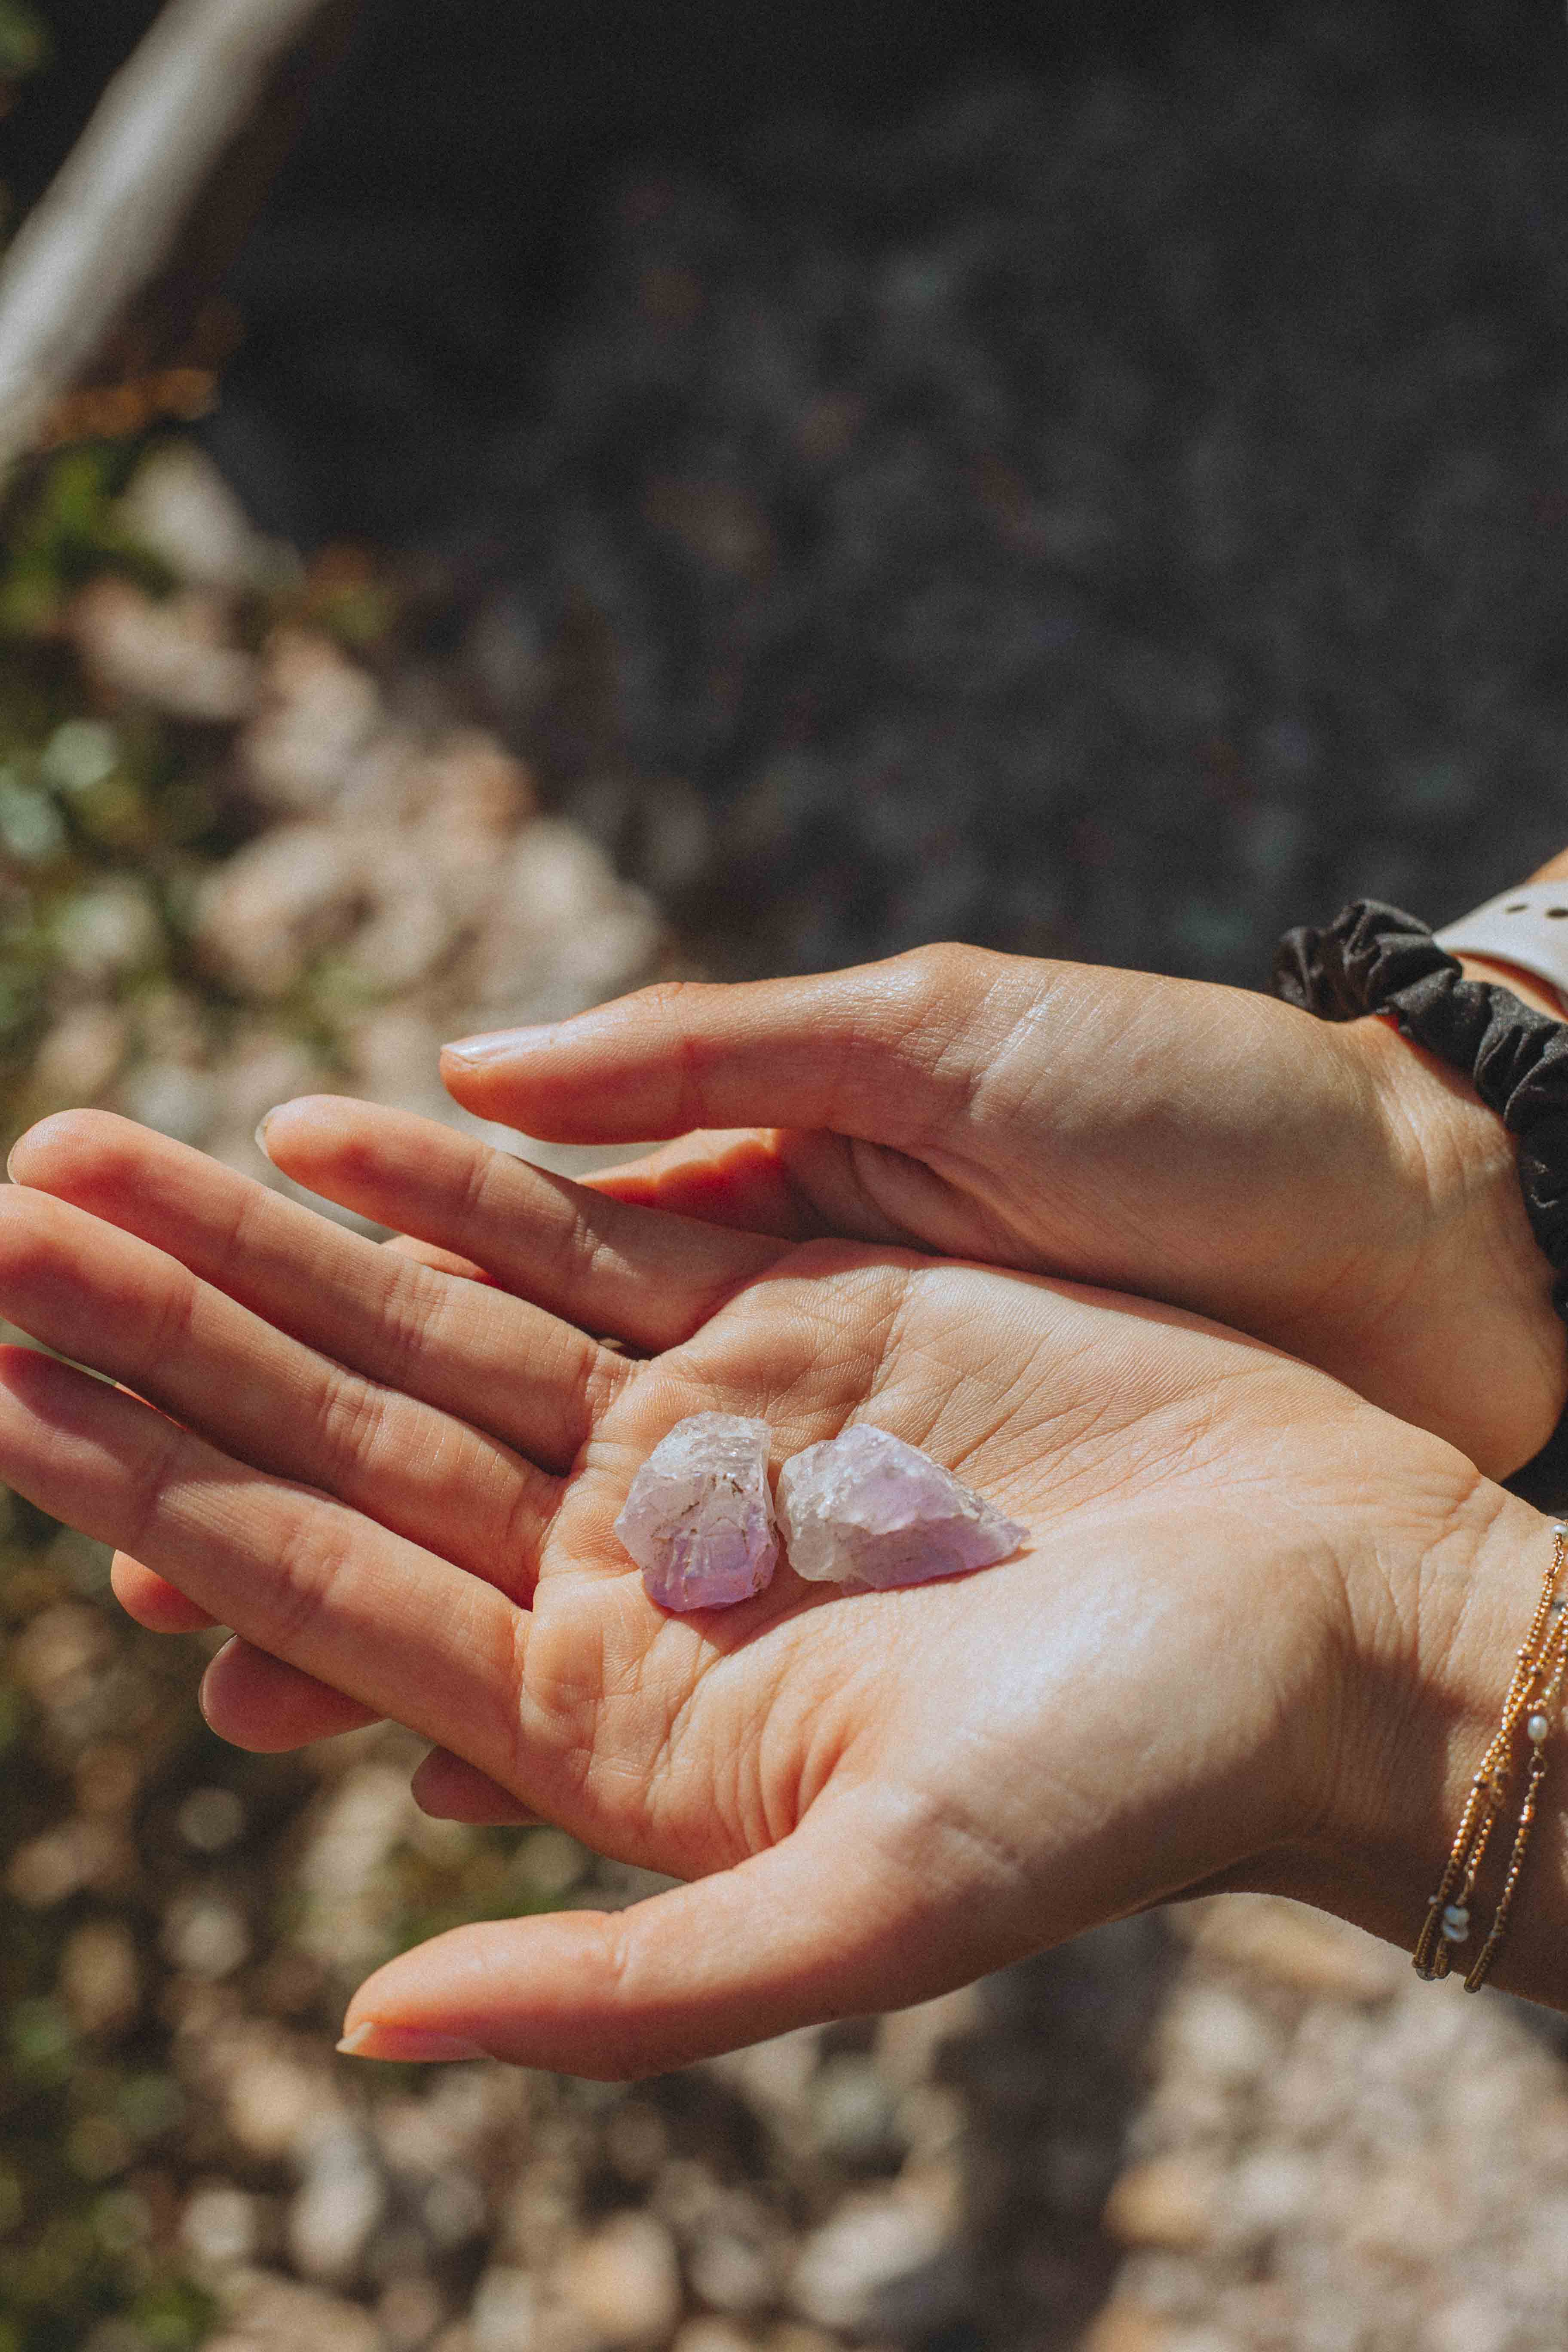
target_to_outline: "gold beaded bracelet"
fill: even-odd
[[[1530,1750],[1528,1775],[1510,1857],[1489,1932],[1464,1980],[1466,1990],[1474,1993],[1485,1981],[1503,1937],[1527,1848],[1546,1765],[1545,1747],[1568,1665],[1568,1596],[1560,1591],[1568,1553],[1568,1522],[1553,1523],[1553,1552],[1526,1640],[1519,1650],[1499,1729],[1478,1769],[1445,1872],[1430,1905],[1412,1960],[1416,1972],[1427,1981],[1448,1976],[1458,1948],[1469,1940],[1472,1895],[1492,1830],[1508,1800],[1518,1731],[1522,1721]]]

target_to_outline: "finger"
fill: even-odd
[[[373,1975],[350,2001],[342,2047],[350,2054],[393,2059],[491,2054],[515,2063],[611,2080],[655,2074],[812,2022],[904,2004],[962,1982],[975,1964],[918,1891],[918,1874],[877,1871],[862,1840],[859,1805],[819,1806],[788,1839],[732,1868],[614,1914],[582,1912],[462,1927],[398,1957]]]
[[[165,1633],[182,1633],[208,1629],[216,1622],[161,1576],[124,1552],[116,1552],[110,1564],[110,1587],[121,1607],[137,1622],[149,1631]]]
[[[635,1160],[588,1174],[583,1181],[588,1189],[626,1203],[795,1243],[826,1236],[827,1223],[793,1181],[772,1129],[702,1130],[679,1138]]]
[[[152,1562],[212,1617],[267,1653],[464,1755],[482,1770],[504,1781],[516,1772],[520,1735],[517,1695],[527,1617],[489,1584],[368,1521],[338,1502],[241,1465],[127,1394],[33,1349],[0,1349],[0,1476],[37,1507],[92,1537]]]
[[[281,1107],[268,1118],[265,1147],[276,1164],[294,1180],[326,1197],[487,1269],[499,1283],[584,1329],[623,1339],[640,1350],[656,1353],[688,1338],[734,1288],[777,1260],[780,1244],[626,1207],[441,1125],[347,1098],[315,1096]]]
[[[1037,1013],[1050,966],[940,948],[826,975],[732,985],[662,983],[555,1024],[462,1040],[443,1049],[442,1076],[453,1097],[472,1112],[555,1140],[595,1141],[671,1137],[700,1129],[763,1126],[830,1129],[902,1149],[913,1149],[968,1100],[979,1076],[993,1076],[996,1057],[1026,1013]]]
[[[283,1333],[144,1241],[47,1194],[15,1187],[0,1191],[0,1310],[46,1346],[112,1376],[237,1459],[334,1495],[407,1538],[494,1576],[514,1592],[530,1586],[540,1543],[559,1499],[559,1484],[534,1465],[481,1432],[349,1370]],[[559,1449],[568,1444],[584,1406],[545,1397],[534,1437]]]
[[[201,1710],[211,1730],[232,1746],[258,1753],[282,1753],[368,1725],[377,1719],[374,1710],[236,1636],[216,1654],[205,1672],[200,1689]]]
[[[13,1179],[141,1238],[267,1321],[348,1369],[472,1423],[539,1462],[564,1468],[586,1435],[584,1398],[598,1358],[583,1333],[482,1283],[456,1281],[397,1251],[353,1234],[199,1153],[109,1113],[78,1110],[46,1118],[21,1139],[10,1156]]]
[[[487,1826],[530,1825],[541,1819],[500,1785],[447,1750],[434,1748],[411,1776],[411,1792],[419,1807],[430,1817]]]
[[[483,1269],[472,1262],[405,1234],[395,1234],[382,1244],[384,1249],[437,1272],[458,1278],[488,1284],[492,1279]]]
[[[201,1685],[201,1708],[211,1730],[232,1745],[263,1753],[293,1749],[376,1720],[370,1711],[339,1692],[234,1638],[210,1661]],[[110,1586],[126,1612],[148,1630],[168,1634],[209,1629],[216,1622],[164,1579],[121,1551],[111,1561]]]

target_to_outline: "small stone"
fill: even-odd
[[[906,1585],[992,1564],[1012,1556],[1029,1530],[1005,1517],[927,1454],[871,1424],[858,1424],[836,1438],[807,1448],[784,1465],[778,1482],[778,1507],[790,1565],[806,1580],[848,1582],[879,1588]]]
[[[1103,2226],[1111,2237],[1123,2245],[1187,2251],[1206,2244],[1214,2231],[1218,2184],[1210,2168],[1178,2150],[1135,2164],[1118,2178],[1104,2209]]]
[[[364,2136],[353,2123],[342,2118],[328,2118],[316,2132],[305,2163],[304,2178],[289,2212],[287,2232],[289,2251],[297,2268],[311,2277],[333,2284],[345,2284],[355,2275],[367,2243],[384,2216],[387,2196]]]
[[[254,2253],[258,2233],[258,2200],[227,2180],[216,2180],[197,2188],[187,2200],[179,2221],[179,2238],[184,2248],[205,2272],[223,2270],[248,2262]]]
[[[668,1433],[637,1474],[615,1531],[640,1569],[650,1598],[667,1609],[680,1612],[731,1604],[750,1598],[767,1586],[778,1560],[778,1538],[766,1475],[770,1435],[767,1423],[722,1413],[690,1415]]]
[[[142,1999],[140,1969],[133,1937],[122,1921],[104,1919],[85,1921],[69,1937],[61,1955],[59,1988],[75,2024],[84,2034],[118,2030],[131,2022]]]
[[[680,2315],[682,2299],[679,2269],[673,2240],[662,2224],[649,2212],[627,2210],[574,2247],[562,2265],[555,2283],[563,2302],[590,2326],[595,2338],[605,2346],[633,2347],[667,2342]]]

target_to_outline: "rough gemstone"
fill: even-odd
[[[716,1412],[690,1416],[673,1427],[637,1472],[615,1531],[641,1570],[649,1597],[667,1609],[679,1612],[731,1604],[750,1598],[767,1585],[778,1562],[778,1536],[767,1475],[770,1430],[763,1422]]]
[[[1027,1537],[1028,1528],[1005,1517],[924,1453],[871,1424],[856,1424],[837,1438],[809,1447],[785,1464],[778,1480],[777,1505],[790,1565],[804,1578],[879,1587],[906,1585],[994,1563],[1010,1556]]]

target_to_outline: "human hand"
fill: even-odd
[[[828,976],[731,986],[663,984],[548,1028],[464,1042],[443,1055],[447,1088],[469,1110],[544,1139],[599,1143],[680,1136],[666,1151],[590,1181],[618,1199],[795,1238],[831,1234],[911,1246],[1132,1290],[1209,1315],[1330,1370],[1373,1402],[1451,1440],[1492,1475],[1507,1475],[1546,1443],[1568,1394],[1568,1346],[1521,1202],[1511,1139],[1460,1079],[1375,1019],[1331,1026],[1261,995],[1206,984],[942,946]]]
[[[0,1382],[0,1469],[39,1506],[122,1548],[116,1584],[133,1612],[163,1624],[209,1615],[237,1631],[205,1675],[208,1719],[239,1744],[276,1748],[384,1712],[439,1743],[421,1792],[433,1810],[489,1817],[519,1801],[604,1852],[693,1882],[630,1910],[467,1926],[388,1964],[354,1997],[347,2024],[362,2054],[418,2058],[479,2053],[610,2076],[652,2070],[812,2020],[916,2000],[1116,1914],[1198,1885],[1259,1885],[1309,1895],[1388,1934],[1411,1936],[1538,1579],[1540,1520],[1436,1440],[1393,1423],[1323,1376],[1171,1309],[882,1247],[767,1241],[607,1201],[426,1123],[321,1099],[275,1114],[268,1141],[280,1164],[335,1199],[374,1186],[423,1250],[377,1249],[180,1147],[100,1114],[65,1114],[23,1139],[0,1209],[0,1307],[44,1342],[129,1384],[130,1395],[35,1352],[7,1351]],[[1034,1531],[1020,1557],[976,1575],[888,1593],[825,1592],[788,1572],[743,1607],[682,1620],[653,1607],[611,1531],[634,1470],[677,1419],[715,1407],[767,1417],[782,1458],[862,1417],[921,1444]],[[1515,1981],[1551,1983],[1557,1947],[1521,1933]]]

